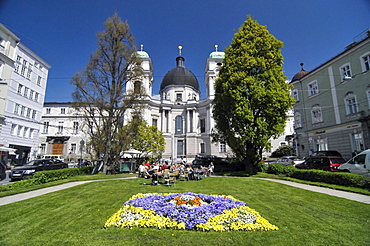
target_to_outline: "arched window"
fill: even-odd
[[[183,134],[183,123],[182,116],[176,116],[175,121],[175,134]]]
[[[345,99],[346,111],[347,115],[357,113],[358,111],[357,100],[355,94],[351,92],[349,92],[348,94],[347,92]]]
[[[134,84],[134,93],[136,94],[140,94],[141,88],[141,82],[140,81],[136,81]]]

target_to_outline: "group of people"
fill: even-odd
[[[152,184],[156,185],[159,183],[158,180],[163,177],[166,173],[177,174],[177,179],[180,176],[185,177],[186,180],[200,180],[201,177],[210,176],[214,175],[214,164],[211,162],[208,167],[201,166],[198,168],[193,167],[192,164],[187,163],[183,162],[170,163],[167,161],[161,162],[163,163],[153,162],[151,165],[149,162],[141,163],[138,169],[139,178],[152,179]]]

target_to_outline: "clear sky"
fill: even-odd
[[[103,23],[117,11],[122,20],[129,23],[139,50],[141,43],[152,59],[154,70],[153,94],[158,94],[160,84],[164,75],[176,65],[175,60],[178,54],[178,45],[183,46],[182,54],[185,59],[185,66],[197,76],[202,91],[201,98],[205,98],[204,72],[206,60],[211,52],[215,50],[214,45],[219,44],[219,50],[223,50],[230,44],[234,34],[243,23],[249,14],[262,25],[266,25],[269,32],[285,43],[282,52],[284,59],[284,71],[289,80],[300,70],[300,62],[305,62],[304,69],[310,71],[341,52],[352,42],[356,36],[370,27],[370,0],[181,0],[33,0],[0,0],[0,22],[17,35],[24,44],[52,66],[49,73],[45,102],[71,102],[71,94],[74,88],[69,82],[74,73],[84,68],[90,56],[97,48],[96,33],[105,29]]]

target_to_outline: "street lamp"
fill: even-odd
[[[83,150],[85,142],[83,139],[81,139],[80,144],[80,152],[81,156],[80,161],[80,166],[82,166],[83,162],[82,160]]]

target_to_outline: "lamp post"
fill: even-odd
[[[80,143],[80,152],[81,156],[80,161],[80,168],[82,166],[83,162],[82,160],[83,150],[85,142],[82,138],[81,140]]]

